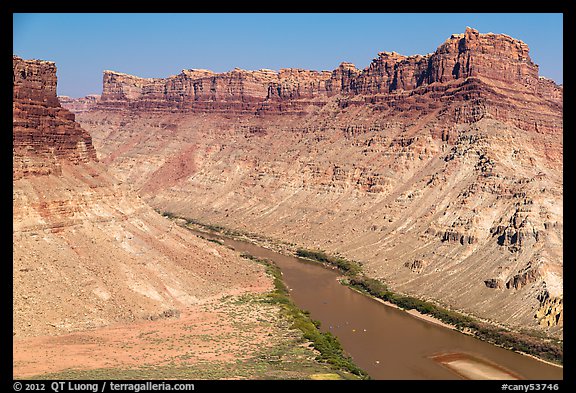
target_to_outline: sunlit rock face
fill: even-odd
[[[502,34],[484,34],[468,27],[464,33],[451,36],[432,54],[408,56],[382,51],[364,71],[344,62],[334,71],[281,70],[235,71],[219,74],[204,70],[188,70],[166,79],[147,79],[106,71],[101,99],[94,107],[77,115],[81,125],[91,133],[100,158],[115,176],[132,185],[144,199],[157,208],[212,223],[262,234],[310,248],[319,248],[360,261],[368,275],[386,281],[394,290],[420,296],[488,320],[515,327],[537,328],[558,336],[562,335],[563,149],[563,88],[540,76],[525,43]]]
[[[272,286],[262,267],[247,263],[230,250],[219,250],[158,214],[127,186],[112,176],[97,158],[90,134],[74,121],[74,114],[61,107],[56,95],[56,68],[54,63],[40,60],[24,60],[14,55],[13,139],[13,333],[15,337],[55,334],[98,327],[116,323],[175,316],[185,307],[224,295],[266,290]]]

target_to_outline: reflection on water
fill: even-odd
[[[237,250],[262,258],[273,260],[282,271],[284,281],[298,307],[309,311],[313,319],[321,321],[321,329],[332,333],[338,337],[343,347],[356,363],[374,379],[461,379],[465,377],[490,377],[490,370],[486,364],[516,378],[541,380],[562,379],[562,369],[492,345],[463,334],[414,317],[405,312],[385,305],[338,283],[338,273],[318,264],[283,255],[252,244],[212,235]],[[468,361],[452,360],[451,366],[433,359],[448,354],[462,354]],[[480,362],[469,361],[470,359],[484,359]]]

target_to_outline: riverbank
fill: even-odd
[[[459,330],[456,326],[445,323],[441,320],[437,318],[431,316],[427,314],[424,314],[414,309],[408,309],[410,310],[403,309],[395,304],[370,295],[363,291],[349,285],[349,288],[359,293],[369,296],[373,299],[389,307],[397,309],[402,310],[414,317],[439,326],[449,329],[461,332],[461,333],[469,335],[474,336],[474,332],[469,331],[465,330]],[[514,351],[520,354],[531,358],[540,362],[559,368],[563,368],[563,365],[552,362],[527,353],[520,351]]]
[[[561,367],[563,360],[562,342],[504,328],[455,311],[446,309],[436,304],[390,291],[382,282],[368,277],[363,274],[359,263],[337,256],[331,256],[321,251],[307,250],[299,248],[294,244],[275,241],[260,235],[231,230],[218,226],[202,223],[195,220],[176,217],[168,213],[163,213],[167,217],[178,220],[181,225],[195,229],[201,232],[212,231],[234,239],[248,242],[274,251],[284,255],[295,256],[323,264],[334,269],[338,269],[344,276],[342,283],[370,296],[381,300],[413,314],[417,313],[422,317],[475,337],[481,340],[500,347],[512,350],[520,354],[528,355],[546,363]]]
[[[269,302],[269,295],[272,291],[229,296],[183,309],[179,317],[114,325],[57,336],[26,337],[13,340],[13,375],[15,379],[52,380],[71,379],[90,380],[164,379],[185,380],[219,380],[223,379],[252,380],[292,379],[297,380],[316,379],[318,375],[328,375],[334,379],[359,379],[355,375],[337,370],[314,359],[316,351],[308,346],[301,332],[290,327],[294,321],[282,316],[282,307]]]
[[[313,348],[320,352],[315,360],[329,365],[337,371],[344,371],[354,375],[361,379],[369,379],[368,374],[356,365],[350,357],[346,355],[337,337],[329,332],[322,332],[319,330],[320,322],[311,319],[308,313],[297,307],[290,297],[289,292],[282,279],[282,274],[279,268],[272,262],[265,259],[258,258],[249,254],[242,253],[241,256],[264,265],[267,269],[267,273],[273,278],[275,289],[267,295],[266,301],[271,304],[278,305],[281,309],[282,316],[290,322],[292,329],[297,329],[301,331],[305,339],[310,341]]]
[[[539,337],[531,336],[527,334],[504,329],[499,326],[494,326],[474,318],[420,299],[403,295],[395,294],[379,281],[365,276],[355,276],[344,279],[342,283],[387,305],[404,310],[412,315],[477,338],[489,343],[535,359],[547,364],[562,368],[563,352],[561,344],[548,341]]]
[[[414,317],[436,325],[441,326],[448,329],[454,330],[458,330],[455,326],[445,323],[438,319],[426,314],[423,314],[414,309],[408,310],[403,309],[393,303],[383,300],[373,296],[369,296],[373,299],[389,307],[404,311]],[[365,295],[369,295],[362,291],[349,285],[349,288],[357,292]]]

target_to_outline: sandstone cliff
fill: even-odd
[[[562,335],[562,244],[563,240],[562,191],[562,88],[538,75],[538,67],[530,59],[527,44],[502,34],[481,34],[469,27],[463,34],[453,35],[432,54],[408,56],[383,51],[364,71],[344,62],[334,72],[242,70],[219,74],[196,70],[165,79],[144,80],[105,72],[102,99],[92,110],[77,114],[83,126],[90,130],[105,162],[116,176],[135,186],[147,201],[159,208],[204,221],[264,234],[309,248],[319,248],[361,261],[367,274],[386,281],[393,289],[433,300],[456,309],[511,327],[535,327],[554,335]]]
[[[56,94],[56,68],[53,62],[23,60],[19,57],[13,56],[13,96],[13,178],[17,179],[29,174],[41,174],[60,173],[59,161],[64,160],[75,163],[87,162],[96,158],[90,135],[75,122],[74,114],[60,107]]]
[[[474,98],[481,104],[458,115],[463,120],[475,121],[485,116],[506,120],[513,119],[524,128],[528,127],[549,130],[558,119],[552,119],[554,113],[536,114],[543,101],[555,111],[562,96],[562,89],[549,81],[538,77],[538,66],[530,60],[528,46],[523,42],[501,34],[481,34],[476,30],[467,27],[465,33],[453,35],[432,54],[424,55],[404,56],[394,52],[381,52],[366,69],[360,71],[350,63],[343,63],[332,72],[294,69],[248,71],[239,69],[220,74],[205,70],[183,70],[181,74],[164,79],[142,78],[111,71],[104,71],[102,96],[98,106],[109,109],[186,110],[197,112],[255,113],[260,115],[267,113],[306,112],[310,105],[314,107],[326,104],[330,96],[339,95],[352,98],[344,101],[343,105],[358,103],[354,96],[385,96],[369,99],[371,103],[378,102],[385,108],[393,107],[423,109],[418,103],[427,99],[412,96],[443,95],[446,101],[454,94],[464,94]],[[539,103],[524,99],[526,94],[538,97]],[[510,107],[521,104],[524,108],[519,112]],[[459,84],[448,84],[458,80]],[[498,100],[504,96],[504,103]]]
[[[126,186],[109,174],[104,165],[97,160],[90,135],[74,121],[74,115],[61,107],[56,96],[56,69],[54,63],[36,60],[24,60],[15,56],[13,60],[14,75],[13,122],[13,299],[14,333],[16,337],[44,334],[55,334],[121,322],[175,316],[185,307],[227,294],[264,290],[271,285],[262,268],[247,263],[228,250],[218,250],[157,214]]]

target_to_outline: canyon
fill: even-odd
[[[90,135],[74,121],[74,114],[61,107],[56,96],[56,70],[54,62],[25,60],[14,56],[13,137],[13,197],[14,335],[19,337],[48,333],[61,333],[118,322],[159,318],[177,313],[179,308],[196,304],[221,295],[269,289],[271,285],[261,267],[248,265],[232,252],[219,251],[159,215],[125,185],[109,174],[104,164],[97,159]]]
[[[23,336],[49,332],[60,333],[84,327],[96,327],[116,322],[170,315],[183,305],[191,305],[224,293],[241,293],[252,288],[265,290],[270,285],[260,268],[247,266],[232,253],[223,255],[158,215],[125,185],[108,174],[103,164],[98,162],[90,135],[75,122],[73,114],[61,107],[56,96],[56,71],[54,63],[29,61],[14,57],[13,201],[14,303],[14,334]]]
[[[193,68],[166,78],[145,78],[104,70],[102,93],[80,99],[62,98],[62,106],[75,113],[77,122],[90,133],[99,162],[117,181],[130,185],[147,204],[160,211],[238,230],[262,235],[309,249],[319,249],[360,262],[365,274],[384,282],[394,291],[415,296],[512,330],[529,330],[561,339],[563,332],[563,87],[539,75],[526,43],[503,34],[483,33],[468,27],[464,33],[451,35],[433,54],[406,56],[393,52],[381,52],[363,71],[344,61],[333,72],[292,69],[247,71],[238,69],[223,73]],[[45,152],[47,156],[66,154],[83,166],[94,154],[91,146],[79,133],[70,151]],[[15,162],[15,173],[57,173],[58,165],[37,167],[31,157]]]
[[[56,93],[56,64],[50,61],[28,60],[13,55],[13,372],[14,378],[90,379],[95,376],[124,379],[134,375],[149,379],[174,378],[307,378],[315,373],[335,373],[329,367],[314,360],[316,353],[280,313],[279,307],[262,301],[275,286],[264,265],[242,257],[233,250],[202,239],[157,213],[132,190],[131,186],[110,174],[106,163],[98,159],[91,135],[75,121],[75,115],[61,106]],[[273,353],[280,353],[286,364],[267,362]]]

